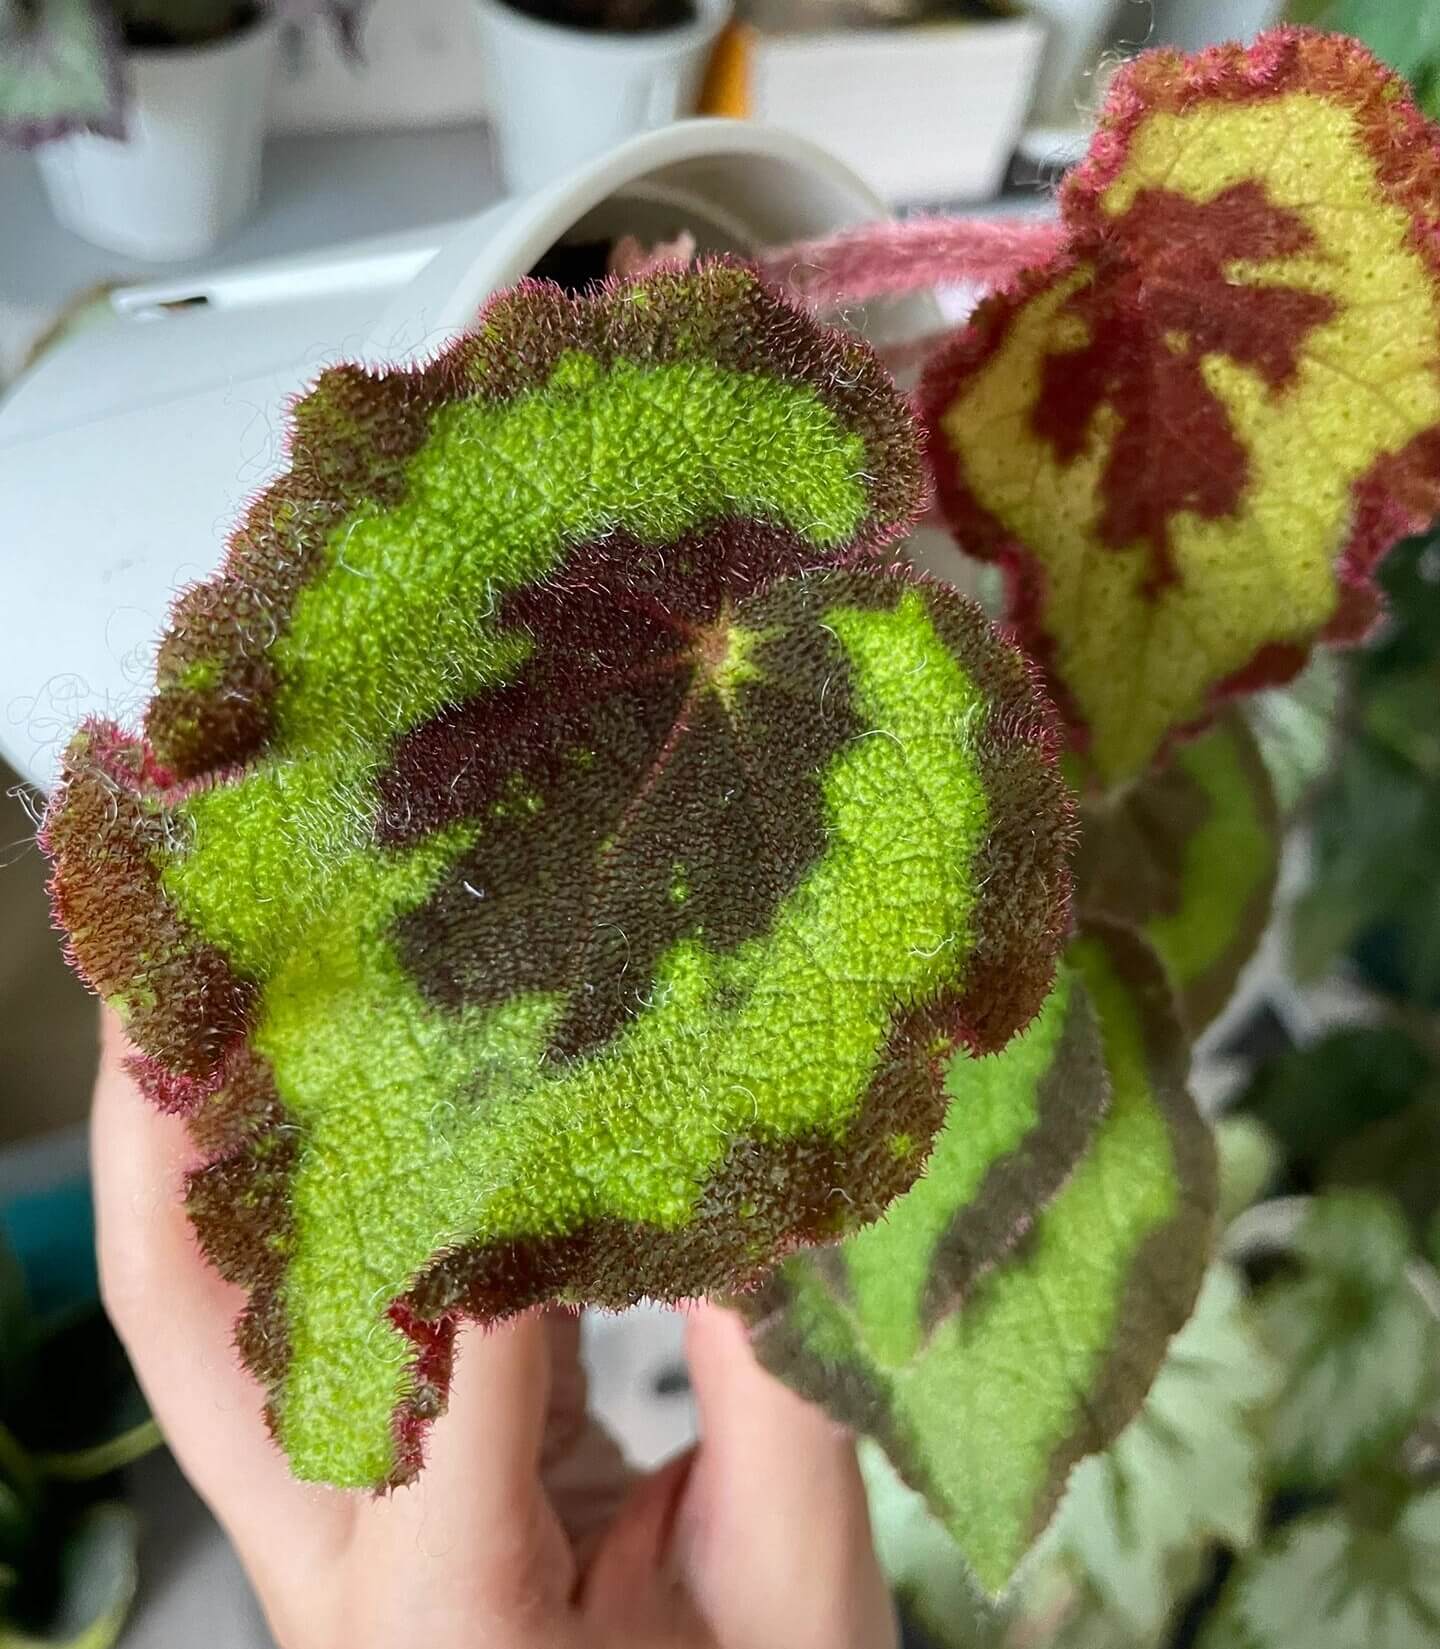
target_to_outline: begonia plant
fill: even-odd
[[[456,1326],[535,1308],[731,1297],[769,1368],[871,1438],[957,1543],[982,1588],[1003,1591],[1083,1458],[1111,1445],[1139,1409],[1209,1265],[1216,1196],[1212,1138],[1186,1091],[1189,1040],[1221,1009],[1264,924],[1276,872],[1278,813],[1242,697],[1295,671],[1318,641],[1356,638],[1378,609],[1368,575],[1389,544],[1440,506],[1440,142],[1393,77],[1353,42],[1290,29],[1193,59],[1153,52],[1117,76],[1089,158],[1062,190],[1059,229],[911,231],[926,280],[967,277],[967,235],[997,290],[932,354],[913,410],[867,347],[740,262],[660,267],[573,297],[534,281],[502,294],[432,363],[387,371],[332,367],[293,408],[288,468],[236,526],[221,573],[178,599],[142,732],[92,721],[72,741],[46,824],[56,909],[80,971],[126,1022],[141,1087],[189,1123],[206,1157],[186,1195],[205,1254],[250,1295],[236,1344],[266,1390],[271,1428],[298,1475],[360,1489],[402,1485],[440,1448]],[[963,554],[1000,561],[1011,589],[1004,630],[953,589],[903,565],[903,537],[926,505],[926,466]],[[897,290],[907,282],[905,230],[887,240]]]

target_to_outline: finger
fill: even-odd
[[[673,1557],[685,1570],[697,1600],[723,1642],[741,1649],[784,1641],[794,1645],[885,1645],[894,1641],[893,1609],[873,1548],[865,1496],[850,1435],[762,1369],[754,1359],[743,1324],[734,1313],[709,1305],[696,1306],[687,1326],[687,1350],[700,1421],[701,1447],[675,1525]]]
[[[355,1538],[362,1565],[375,1571],[377,1595],[455,1598],[457,1607],[478,1610],[486,1621],[509,1623],[552,1609],[567,1598],[575,1577],[568,1542],[540,1487],[540,1465],[550,1385],[549,1348],[544,1315],[533,1313],[495,1326],[467,1325],[458,1338],[448,1409],[433,1425],[427,1441],[425,1467],[414,1482],[367,1503],[357,1520]],[[463,1597],[454,1583],[458,1574],[468,1581]]]
[[[694,1465],[694,1450],[689,1450],[637,1482],[605,1533],[575,1600],[577,1609],[594,1641],[641,1649],[654,1644],[677,1649],[716,1643],[692,1595],[684,1571],[670,1559],[676,1520]]]
[[[549,1350],[550,1388],[540,1465],[541,1485],[566,1534],[578,1565],[584,1569],[604,1530],[610,1526],[634,1482],[622,1450],[610,1433],[588,1411],[588,1376],[581,1354],[581,1313],[555,1308],[544,1315]]]
[[[255,1570],[291,1570],[309,1563],[343,1533],[344,1510],[332,1495],[296,1484],[265,1427],[262,1389],[240,1366],[233,1345],[233,1325],[245,1302],[244,1291],[225,1282],[203,1261],[181,1204],[184,1174],[196,1159],[181,1119],[160,1114],[140,1094],[121,1063],[130,1050],[117,1021],[107,1011],[102,1022],[101,1060],[92,1113],[91,1138],[99,1266],[105,1303],[165,1437],[182,1468]]]

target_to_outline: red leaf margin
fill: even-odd
[[[1168,48],[1145,52],[1114,77],[1089,153],[1062,186],[1058,202],[1070,238],[1063,249],[981,302],[965,326],[938,351],[925,368],[917,399],[939,511],[964,553],[999,566],[1006,581],[1008,623],[1045,672],[1049,692],[1083,751],[1089,731],[1055,664],[1055,642],[1042,623],[1045,574],[1025,544],[981,504],[962,477],[940,423],[966,383],[992,361],[1031,299],[1082,268],[1102,245],[1112,227],[1100,199],[1122,173],[1139,127],[1155,114],[1181,114],[1199,102],[1246,103],[1308,90],[1341,101],[1352,110],[1381,195],[1411,220],[1406,239],[1440,290],[1440,130],[1420,114],[1403,79],[1354,38],[1286,25],[1261,34],[1249,47],[1230,41],[1190,56]],[[1431,426],[1395,452],[1384,454],[1352,485],[1353,511],[1350,533],[1334,564],[1341,592],[1336,611],[1314,640],[1349,646],[1366,638],[1383,611],[1372,573],[1400,538],[1425,530],[1440,511],[1440,426]],[[1207,713],[1172,730],[1161,752],[1206,728],[1229,698],[1291,681],[1306,664],[1312,647],[1270,642],[1211,689]]]

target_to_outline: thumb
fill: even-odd
[[[701,1304],[687,1324],[687,1349],[700,1420],[701,1444],[676,1521],[671,1558],[685,1573],[693,1597],[725,1649],[756,1649],[782,1641],[797,1649],[888,1649],[897,1642],[893,1606],[874,1551],[865,1496],[851,1437],[820,1410],[783,1386],[755,1361],[743,1323],[732,1311]]]

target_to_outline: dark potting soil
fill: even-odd
[[[177,9],[172,6],[154,7],[152,16],[126,16],[123,22],[123,36],[126,47],[145,49],[165,48],[178,50],[213,43],[244,31],[260,20],[260,6],[249,3],[238,3],[227,8],[214,8],[214,15],[206,27],[203,22],[208,12],[202,12],[187,20],[188,27],[178,28],[165,21],[166,14]],[[196,26],[197,18],[201,20],[201,26]],[[144,7],[136,7],[143,14]]]
[[[544,23],[590,32],[626,34],[656,32],[690,23],[696,16],[695,0],[503,0],[512,9]]]
[[[605,280],[614,243],[609,239],[569,244],[563,243],[549,248],[529,271],[531,277],[555,282],[570,296],[577,296]]]

